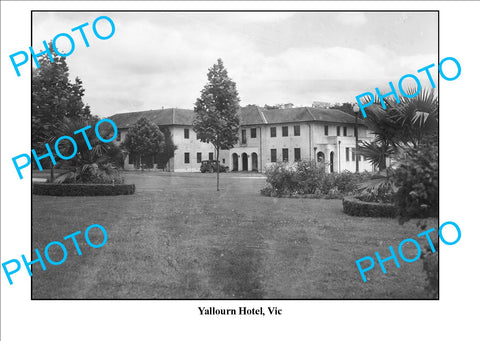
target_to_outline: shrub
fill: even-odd
[[[103,184],[120,184],[124,183],[124,179],[119,170],[109,163],[104,165],[95,163],[90,164],[86,164],[78,167],[74,167],[73,170],[68,171],[59,176],[55,179],[55,183],[61,184],[78,183]]]
[[[423,268],[426,274],[427,278],[427,282],[425,288],[428,293],[432,298],[437,298],[438,300],[439,287],[438,266],[439,268],[438,257],[438,252],[432,253],[430,247],[426,247],[424,252],[422,252],[421,257],[423,261]],[[438,250],[438,241],[433,243],[436,250]]]
[[[115,185],[109,184],[63,184],[41,183],[33,183],[33,194],[38,195],[65,196],[103,196],[124,195],[133,194],[135,191],[135,184],[119,184]]]
[[[394,217],[398,214],[395,205],[387,203],[364,202],[354,197],[343,197],[343,208],[345,213],[352,216],[378,217]]]
[[[337,198],[341,198],[345,195],[350,195],[355,194],[357,185],[366,178],[370,176],[367,172],[357,174],[346,171],[342,173],[325,173],[325,168],[323,163],[316,163],[313,161],[300,161],[294,164],[282,163],[276,164],[268,169],[266,173],[269,186],[261,190],[261,194],[269,196],[313,195],[317,197]]]
[[[400,224],[412,218],[420,218],[432,216],[438,216],[439,204],[439,183],[438,172],[439,168],[438,159],[438,140],[432,137],[429,144],[424,144],[406,151],[406,158],[399,162],[399,167],[395,170],[394,179],[398,190],[395,196],[395,202],[399,208],[400,220]]]

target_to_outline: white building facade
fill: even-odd
[[[220,151],[219,160],[221,164],[228,166],[231,171],[253,171],[264,172],[268,166],[278,162],[294,162],[300,160],[313,160],[326,163],[326,172],[356,171],[356,157],[359,157],[359,171],[374,171],[372,165],[362,157],[355,155],[355,117],[339,110],[315,108],[262,109],[256,106],[248,106],[240,109],[239,114],[241,126],[239,130],[239,141],[232,149]],[[197,139],[192,127],[195,114],[193,110],[179,109],[163,109],[140,112],[119,114],[110,117],[116,124],[118,129],[117,144],[123,142],[128,131],[140,118],[145,117],[162,129],[168,128],[172,136],[173,143],[178,147],[173,156],[164,170],[176,172],[200,172],[201,161],[216,159],[214,147]],[[361,120],[358,121],[358,141],[370,141],[373,137]],[[128,155],[123,166],[127,169],[134,169],[134,164]]]

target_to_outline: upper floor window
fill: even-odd
[[[340,135],[341,127],[339,126],[337,126],[337,136],[340,136],[341,134]]]
[[[241,133],[241,144],[246,144],[247,142],[246,134],[246,130],[242,130]]]
[[[324,135],[327,136],[329,135],[329,131],[328,127],[329,129],[328,125],[325,125],[324,130]]]
[[[189,130],[190,129],[186,128],[184,130],[184,137],[185,139],[189,139]]]
[[[190,162],[190,152],[189,154],[188,152],[184,154],[184,162],[185,164],[189,164]]]
[[[251,138],[256,138],[257,136],[256,132],[256,128],[251,128]]]
[[[347,136],[347,127],[343,127],[343,136]]]
[[[288,126],[283,126],[282,129],[282,136],[288,136]]]
[[[300,136],[300,125],[294,125],[294,136]]]
[[[270,129],[270,133],[271,137],[276,137],[276,127],[271,127]]]

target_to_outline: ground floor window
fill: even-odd
[[[301,152],[300,148],[294,148],[294,160],[295,162],[300,161],[301,157]]]
[[[347,147],[345,150],[346,150],[345,154],[346,152],[346,161],[349,161],[350,150],[351,149]]]
[[[201,152],[197,152],[197,163],[201,163],[202,159],[201,161],[202,157],[202,153]]]
[[[288,150],[289,149],[285,148],[283,149],[282,150],[282,158],[283,162],[288,162]]]
[[[190,153],[184,153],[184,162],[185,164],[189,164],[190,162]]]
[[[215,153],[211,152],[209,154],[209,160],[214,160],[214,154]]]
[[[271,162],[277,162],[277,150],[275,149],[271,149]]]

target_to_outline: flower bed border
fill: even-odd
[[[41,183],[32,183],[32,191],[34,195],[66,196],[104,196],[127,195],[133,194],[135,191],[135,184],[118,184],[114,185],[110,184],[63,184]]]
[[[362,201],[356,198],[351,196],[343,197],[343,209],[346,214],[353,216],[376,217],[395,217],[397,214],[397,209],[394,204],[386,203],[382,203],[368,202]]]

